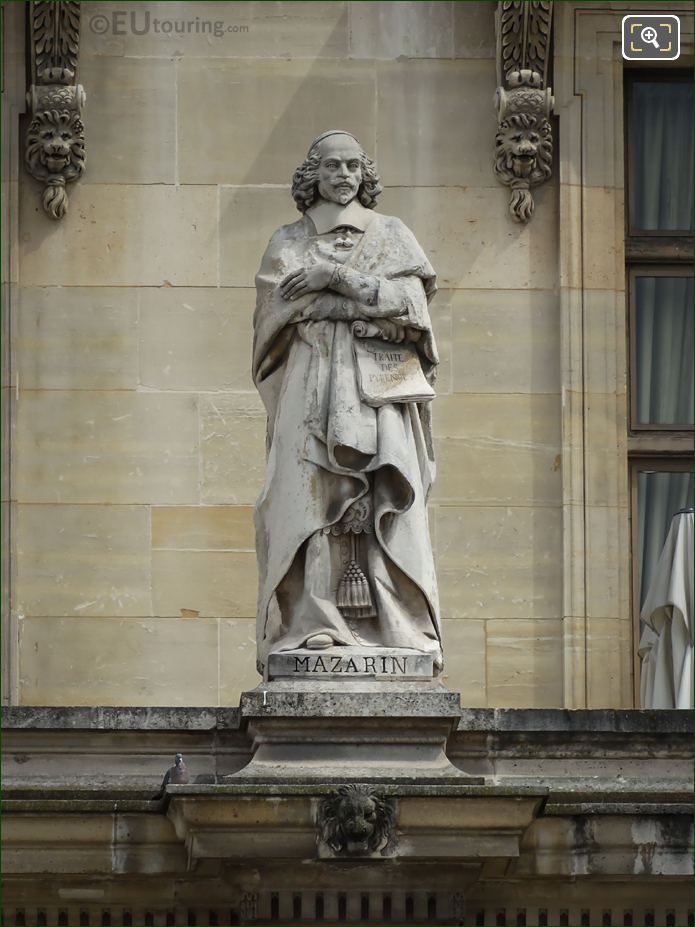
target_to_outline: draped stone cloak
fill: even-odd
[[[254,321],[253,378],[267,412],[267,476],[255,510],[256,544],[259,573],[257,636],[259,669],[266,663],[268,653],[301,648],[309,635],[327,630],[338,644],[407,647],[434,653],[436,664],[441,666],[441,636],[437,589],[425,505],[435,473],[429,402],[391,403],[375,408],[361,400],[356,376],[352,324],[357,320],[389,318],[421,335],[415,342],[425,376],[432,384],[438,360],[427,305],[436,288],[434,271],[412,233],[399,219],[372,213],[367,227],[347,259],[331,252],[334,236],[319,235],[309,216],[279,229],[270,241],[256,279],[257,299]],[[328,594],[312,592],[319,556],[311,553],[313,544],[368,492],[372,495],[375,553],[371,578],[379,614],[367,638],[355,637]],[[318,255],[340,259],[344,265],[364,276],[365,293],[371,289],[371,305],[328,290],[289,301],[280,296],[279,285],[289,272],[314,261]],[[298,571],[311,596],[282,613],[278,591],[291,571]],[[378,293],[374,296],[374,278],[378,279]]]

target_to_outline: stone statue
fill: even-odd
[[[429,406],[438,359],[427,306],[436,289],[434,271],[411,231],[398,219],[374,212],[381,186],[376,167],[350,133],[334,130],[317,137],[293,178],[292,194],[302,217],[273,234],[256,278],[257,302],[254,319],[253,377],[268,414],[266,482],[255,511],[259,580],[257,639],[259,670],[263,671],[271,654],[295,651],[323,654],[322,667],[330,654],[403,648],[432,655],[435,670],[441,669],[441,636],[437,588],[425,506],[435,470]]]

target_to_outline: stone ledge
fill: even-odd
[[[591,815],[622,815],[640,818],[647,815],[659,816],[666,815],[686,816],[689,820],[692,815],[692,804],[684,802],[652,802],[641,801],[637,802],[593,802],[565,803],[561,802],[545,805],[544,816],[557,817],[573,817]]]
[[[22,729],[112,731],[121,730],[154,731],[158,730],[175,731],[196,731],[235,730],[239,728],[240,713],[238,708],[120,707],[67,707],[11,706],[2,708],[2,726],[3,730]]]
[[[28,806],[42,810],[84,810],[101,804],[108,810],[164,811],[169,799],[176,796],[231,799],[241,797],[324,796],[334,789],[336,783],[324,780],[310,782],[305,779],[298,781],[289,776],[275,782],[257,783],[227,779],[222,782],[197,782],[184,785],[169,785],[163,798],[152,798],[152,791],[135,787],[90,787],[70,785],[5,786],[1,803],[3,810],[27,810]],[[592,790],[541,785],[481,783],[472,778],[469,783],[462,781],[455,783],[425,783],[420,781],[379,783],[379,790],[388,797],[466,797],[531,798],[548,799],[542,810],[542,815],[573,815],[585,813],[636,813],[636,809],[642,809],[642,813],[691,814],[691,791],[686,788],[629,788],[620,789],[601,787]]]
[[[689,710],[631,710],[597,709],[592,710],[463,708],[458,726],[458,733],[469,731],[492,732],[577,733],[581,732],[679,734],[692,735],[692,718]],[[239,708],[170,708],[9,706],[2,709],[2,726],[4,730],[38,729],[49,730],[141,730],[195,731],[235,730],[239,728],[240,712]]]
[[[185,843],[188,859],[291,859],[346,858],[350,853],[326,844],[321,834],[321,807],[315,790],[289,791],[277,790],[270,803],[264,791],[253,794],[243,787],[230,791],[228,786],[204,787],[176,786],[171,789],[167,815],[175,827],[177,836]],[[444,793],[427,788],[415,794],[405,794],[400,788],[392,793],[396,801],[394,826],[387,829],[388,843],[380,849],[357,854],[363,858],[419,859],[424,862],[445,859],[471,862],[478,866],[484,858],[518,859],[522,835],[538,817],[546,798],[545,789],[523,790],[508,795],[494,786],[459,787]]]
[[[458,732],[469,731],[555,733],[603,732],[608,733],[649,733],[662,734],[671,733],[692,735],[692,723],[691,712],[687,710],[599,709],[564,709],[462,708]]]

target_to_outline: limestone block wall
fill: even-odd
[[[561,415],[556,180],[538,190],[534,221],[520,228],[507,215],[508,192],[494,181],[491,164],[495,126],[494,3],[84,2],[80,80],[86,88],[87,171],[70,193],[70,211],[59,224],[41,211],[38,185],[17,165],[22,132],[14,129],[16,205],[8,271],[12,355],[7,394],[11,412],[12,593],[9,623],[10,701],[28,705],[234,705],[241,690],[256,685],[254,627],[256,582],[252,510],[264,473],[264,413],[249,376],[254,273],[272,230],[297,217],[288,184],[312,137],[330,127],[347,128],[375,155],[385,186],[378,209],[399,216],[414,230],[440,276],[432,313],[442,358],[435,414],[438,476],[430,510],[444,617],[446,681],[469,706],[556,707],[563,705]],[[192,26],[187,33],[155,31],[154,21],[224,23],[219,37]],[[21,16],[8,20],[21,50]]]

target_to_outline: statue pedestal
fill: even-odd
[[[255,783],[350,782],[408,784],[480,784],[484,779],[471,777],[449,762],[445,752],[447,741],[460,720],[460,698],[433,679],[343,678],[324,681],[310,678],[279,679],[264,683],[241,697],[241,721],[253,738],[253,756],[250,764],[225,780]]]

